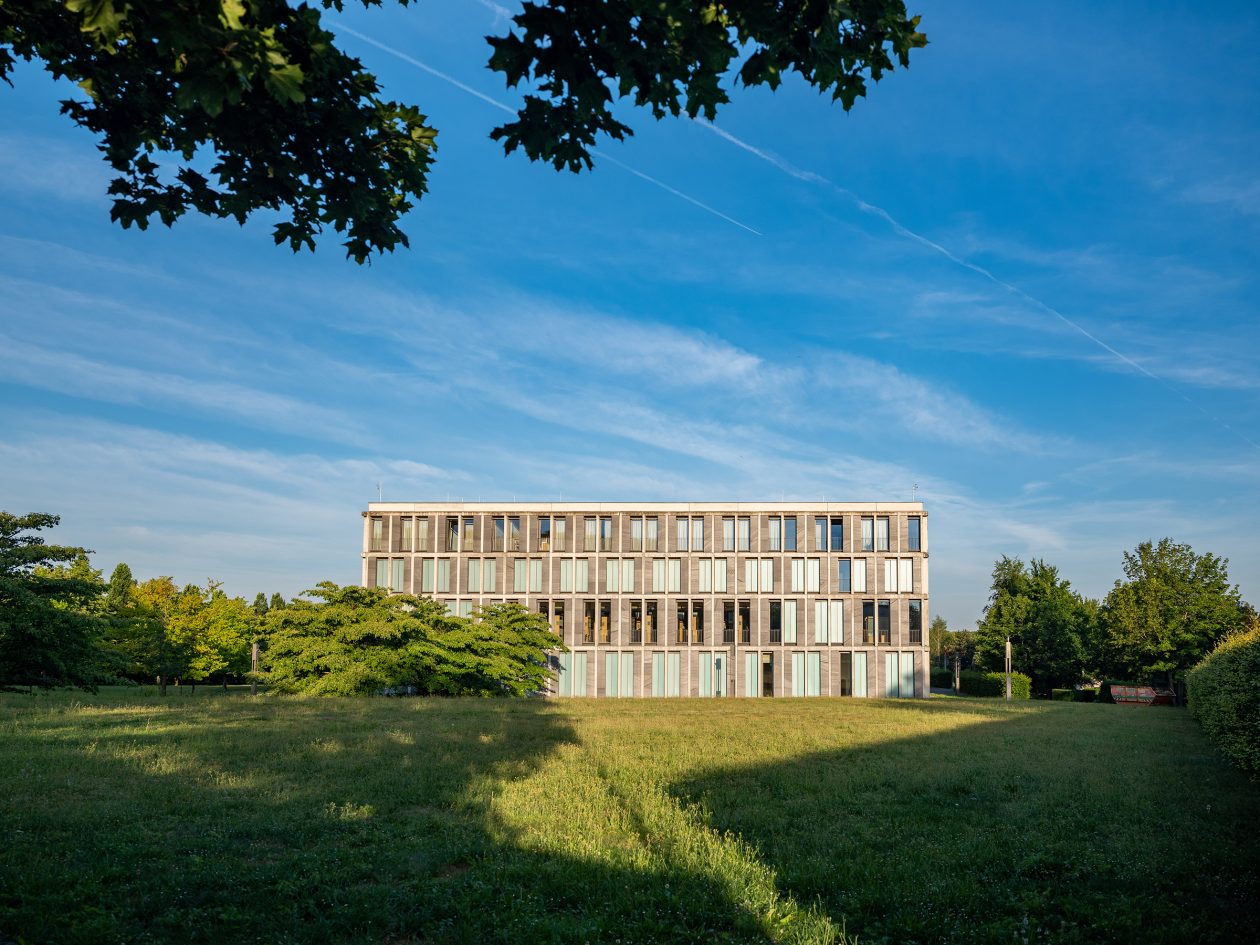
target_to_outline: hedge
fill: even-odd
[[[1073,701],[1090,703],[1098,701],[1099,692],[1098,688],[1084,687],[1074,691]]]
[[[1065,688],[1057,688],[1052,690],[1051,698],[1055,701],[1073,701],[1074,697],[1074,690]]]
[[[931,680],[930,685],[934,688],[953,688],[954,680],[953,670],[948,668],[934,667],[931,670]]]
[[[1249,629],[1225,638],[1214,650],[1191,670],[1187,678],[1189,708],[1217,748],[1255,780],[1260,781],[1260,622],[1254,622]]]
[[[1000,672],[986,672],[975,670],[963,670],[960,679],[960,692],[965,695],[988,697],[1005,697],[1005,674]],[[1028,700],[1031,696],[1031,679],[1022,673],[1012,673],[1012,699]]]

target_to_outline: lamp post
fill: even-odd
[[[1012,699],[1012,652],[1011,640],[1008,634],[1005,643],[1005,701],[1010,702]]]

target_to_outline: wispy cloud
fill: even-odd
[[[0,138],[0,189],[29,196],[38,195],[67,201],[101,203],[107,202],[106,190],[111,177],[109,169],[95,154],[91,140],[83,133],[78,137],[83,147],[77,148],[55,139],[26,135],[8,134]]]

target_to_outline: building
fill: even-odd
[[[924,621],[928,606],[928,528],[923,503],[377,503],[364,512],[363,583],[442,600],[453,613],[468,616],[477,605],[513,600],[546,615],[570,651],[552,656],[557,673],[552,694],[567,696],[927,696],[929,689],[927,635]]]

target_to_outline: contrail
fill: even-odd
[[[944,246],[909,229],[882,208],[869,203],[853,192],[812,171],[800,168],[778,155],[745,142],[707,120],[695,117],[694,122],[792,177],[805,182],[823,185],[853,202],[861,212],[881,218],[898,234],[943,256],[952,262],[979,275],[1038,309],[1054,317],[1120,361],[1171,391],[1208,418],[1236,435],[1256,449],[1260,449],[1260,444],[1209,412],[1171,383],[1108,344],[1056,309],[979,265],[957,255]]]
[[[329,21],[335,24],[337,29],[402,60],[480,100],[493,107],[510,114],[516,114],[516,110],[505,103],[483,93],[451,76],[432,67],[420,60],[343,24],[339,19],[328,17]],[[695,206],[716,217],[757,236],[763,236],[761,232],[683,192],[602,152],[595,151],[599,158],[620,167],[629,173]]]

